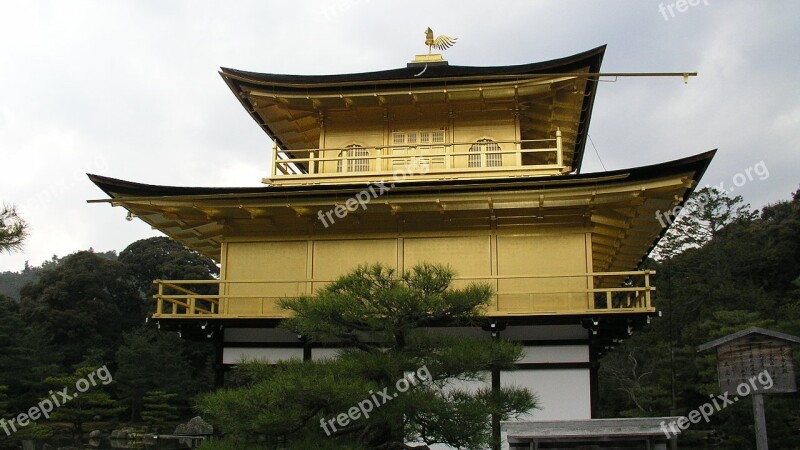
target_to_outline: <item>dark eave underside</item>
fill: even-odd
[[[362,213],[354,213],[352,220],[337,225],[336,233],[359,235],[366,229],[413,232],[416,223],[442,230],[484,229],[491,223],[504,229],[516,226],[569,226],[581,223],[590,226],[592,241],[592,258],[595,270],[604,271],[632,270],[640,266],[646,256],[667,230],[658,220],[657,211],[667,211],[685,202],[701,178],[714,154],[710,152],[657,165],[601,173],[533,178],[480,180],[412,181],[399,183]],[[364,189],[366,184],[220,188],[156,186],[129,182],[90,174],[89,178],[112,198],[94,201],[120,206],[155,228],[212,258],[219,259],[221,244],[227,236],[291,236],[297,233],[324,236],[327,232],[316,218],[316,213],[348,199]]]

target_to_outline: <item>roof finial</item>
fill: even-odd
[[[434,39],[434,35],[432,30],[429,26],[425,31],[426,37],[425,43],[429,48],[429,55],[433,47],[437,48],[438,50],[443,51],[454,45],[455,45],[457,39],[446,35],[440,35]]]
[[[455,45],[457,38],[451,37],[444,34],[434,38],[433,30],[429,27],[425,30],[425,45],[427,45],[429,50],[427,54],[417,55],[415,57],[411,64],[447,64],[441,53],[432,54],[432,48],[443,51]]]

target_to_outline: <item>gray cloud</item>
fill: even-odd
[[[426,27],[459,37],[458,44],[446,53],[451,64],[472,65],[519,64],[564,56],[608,43],[604,71],[700,71],[686,86],[678,79],[648,78],[622,79],[600,85],[590,132],[607,169],[655,163],[719,147],[720,151],[703,182],[717,185],[763,159],[770,172],[770,178],[745,184],[738,192],[756,207],[785,198],[799,185],[793,168],[799,167],[800,117],[797,89],[791,77],[799,70],[800,43],[794,38],[800,4],[789,1],[757,2],[709,0],[665,20],[656,1],[526,1],[390,2],[383,0],[331,0],[315,2],[257,1],[230,3],[206,1],[160,2],[7,2],[0,18],[0,136],[3,167],[0,200],[15,203],[34,227],[24,253],[0,256],[0,270],[19,270],[26,259],[37,265],[54,253],[61,255],[91,246],[98,250],[121,249],[133,240],[158,234],[139,221],[125,222],[123,210],[85,203],[86,199],[104,197],[83,175],[87,171],[145,183],[183,185],[256,185],[268,169],[269,141],[238,104],[217,74],[219,66],[278,73],[345,73],[401,67],[417,53],[425,52],[422,32]],[[589,146],[583,171],[601,171],[599,160]]]

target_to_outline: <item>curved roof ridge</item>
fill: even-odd
[[[425,80],[437,77],[497,76],[506,75],[530,75],[549,71],[560,72],[566,72],[582,67],[591,66],[593,72],[598,71],[607,45],[604,45],[570,56],[543,61],[517,65],[493,66],[468,66],[441,64],[429,66],[424,76],[420,77],[415,77],[419,72],[419,64],[415,64],[402,68],[365,72],[342,74],[295,75],[289,74],[263,73],[221,67],[221,75],[247,82],[303,84],[309,84],[353,82],[390,82],[405,79]]]

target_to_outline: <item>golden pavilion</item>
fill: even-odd
[[[597,370],[600,355],[657,316],[649,271],[641,269],[645,258],[666,230],[655,214],[683,205],[711,161],[714,151],[649,166],[593,173],[581,172],[605,46],[561,59],[501,67],[456,66],[430,56],[393,70],[335,75],[284,75],[221,68],[220,74],[238,102],[274,144],[264,167],[263,186],[224,188],[155,186],[90,175],[91,180],[110,197],[104,200],[221,264],[219,280],[159,280],[153,321],[189,336],[211,339],[218,344],[218,384],[224,380],[224,371],[245,357],[275,361],[288,358],[314,359],[334,355],[336,348],[311,346],[277,325],[287,314],[276,305],[278,299],[311,293],[359,265],[379,262],[401,271],[422,262],[447,264],[456,271],[458,285],[476,281],[491,283],[496,293],[484,327],[459,331],[476,335],[497,335],[523,343],[527,352],[514,372],[492,374],[496,381],[530,387],[539,397],[542,407],[533,417],[542,421],[590,421],[597,416]]]

